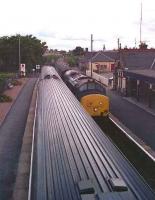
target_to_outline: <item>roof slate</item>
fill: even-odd
[[[90,57],[93,57],[93,61],[95,62],[99,61],[103,61],[108,62],[106,61],[110,62],[109,61],[115,62],[114,61],[119,59],[119,52],[116,50],[111,50],[109,51],[90,52],[87,52],[85,56],[79,60],[81,61],[79,62],[90,62],[88,61],[92,58]]]
[[[155,51],[148,51],[144,50],[146,51],[122,51],[121,54],[121,62],[123,67],[133,70],[131,69],[155,69]]]
[[[92,62],[113,62],[116,61],[112,58],[104,54],[104,52],[99,52],[92,58]]]

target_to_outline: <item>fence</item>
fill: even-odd
[[[94,72],[93,73],[93,78],[105,85],[108,86],[110,85],[109,78],[107,78],[102,75],[98,74]],[[91,72],[90,71],[86,71],[86,73],[89,77],[91,74]]]

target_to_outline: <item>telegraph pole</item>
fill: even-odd
[[[93,49],[93,35],[91,33],[91,53],[92,55]],[[93,75],[92,62],[92,57],[94,56],[91,55],[91,78]]]
[[[120,39],[118,38],[117,42],[118,46],[118,51],[120,48]]]
[[[140,23],[140,45],[142,42],[142,1],[141,3],[141,10]]]
[[[21,60],[20,47],[20,34],[19,36],[19,70],[20,68]]]

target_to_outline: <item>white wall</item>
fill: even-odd
[[[102,75],[98,74],[94,72],[93,73],[93,78],[105,85],[108,86],[109,82],[109,79],[105,77]],[[86,74],[89,76],[91,76],[91,71],[86,71]]]

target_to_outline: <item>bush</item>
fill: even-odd
[[[0,77],[0,93],[4,93],[3,92],[5,88],[5,79],[1,79]]]
[[[15,86],[22,85],[22,82],[18,80],[13,80],[11,83]]]
[[[75,56],[68,56],[66,59],[68,64],[69,64],[70,67],[76,67],[78,64],[78,58]]]
[[[12,100],[13,99],[9,96],[2,94],[0,94],[0,102],[11,102]]]
[[[0,73],[0,79],[13,78],[11,77],[15,76],[15,73]]]

